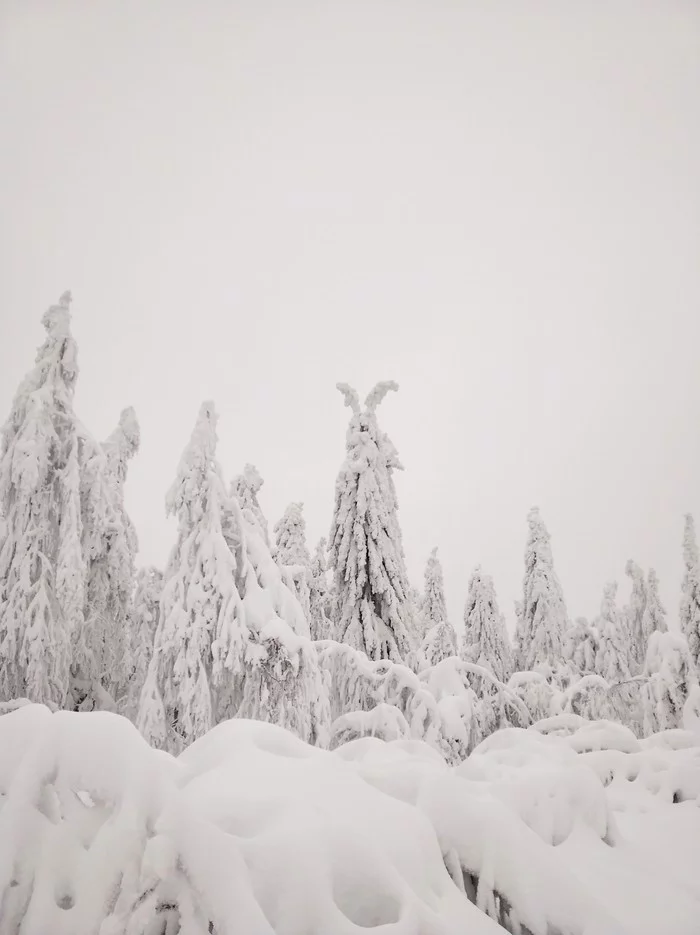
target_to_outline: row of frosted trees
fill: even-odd
[[[411,586],[406,570],[393,475],[401,466],[396,449],[377,422],[377,408],[395,383],[379,383],[362,404],[352,387],[338,385],[351,412],[345,455],[337,480],[330,535],[309,554],[302,505],[293,502],[270,533],[257,496],[263,481],[251,464],[228,485],[216,457],[216,414],[212,403],[204,403],[166,499],[166,510],[177,519],[177,538],[165,570],[136,569],[137,535],[123,505],[127,465],[139,448],[139,429],[133,410],[125,409],[113,434],[101,444],[91,437],[73,411],[78,356],[70,328],[70,297],[68,293],[43,316],[46,336],[32,371],[20,385],[4,428],[0,461],[0,700],[5,706],[25,697],[58,708],[115,710],[133,719],[151,743],[175,752],[225,718],[248,717],[274,721],[313,743],[330,746],[362,734],[426,739],[452,762],[464,757],[483,736],[504,725],[522,726],[559,712],[621,720],[639,734],[682,725],[685,712],[698,706],[696,675],[700,654],[700,566],[692,518],[686,518],[680,631],[668,630],[655,573],[627,563],[633,591],[628,608],[616,606],[616,583],[606,585],[597,620],[570,622],[553,562],[549,535],[537,509],[529,513],[522,602],[518,602],[515,641],[511,644],[490,577],[477,568],[470,578],[461,636],[448,619],[437,549],[428,557],[422,594]]]

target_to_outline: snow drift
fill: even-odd
[[[226,935],[349,935],[377,927],[389,935],[487,935],[501,931],[537,935],[692,935],[700,917],[700,749],[696,736],[684,731],[669,731],[640,742],[618,725],[564,715],[527,730],[514,728],[495,732],[458,767],[449,766],[435,749],[417,740],[363,737],[331,751],[314,748],[276,725],[243,719],[224,721],[176,757],[149,747],[129,721],[110,712],[72,713],[26,704],[0,717],[0,932],[4,935]]]

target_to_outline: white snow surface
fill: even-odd
[[[374,716],[396,740],[363,735],[331,751],[310,746],[280,726],[235,718],[218,725],[176,757],[150,747],[128,720],[113,713],[53,712],[41,705],[21,704],[0,715],[0,935],[316,935],[350,935],[375,929],[385,935],[490,935],[505,931],[494,919],[525,935],[697,935],[700,910],[700,738],[689,730],[666,731],[641,741],[619,724],[589,721],[568,713],[526,729],[506,728],[487,737],[460,766],[452,767],[428,744],[400,736],[406,731],[386,706]]]

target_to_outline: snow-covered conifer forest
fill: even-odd
[[[424,580],[409,580],[394,473],[403,468],[397,448],[382,428],[382,406],[401,404],[394,382],[380,382],[365,396],[339,382],[338,418],[348,417],[345,453],[339,451],[334,503],[328,503],[328,536],[309,544],[302,502],[292,502],[281,517],[264,516],[263,478],[242,452],[236,476],[218,462],[216,403],[203,401],[194,425],[181,425],[182,457],[157,493],[177,525],[166,567],[138,567],[138,517],[129,517],[123,500],[130,464],[140,454],[138,414],[127,407],[107,440],[95,439],[73,408],[79,357],[72,330],[69,292],[43,315],[44,339],[3,423],[0,473],[0,935],[349,935],[373,929],[389,935],[698,935],[700,923],[700,560],[693,517],[678,517],[678,547],[685,567],[675,606],[663,606],[656,571],[620,554],[620,575],[630,579],[631,598],[621,603],[617,581],[601,581],[599,615],[588,621],[569,605],[556,571],[556,545],[537,506],[513,524],[524,545],[522,595],[515,609],[501,607],[489,568],[465,569],[463,620],[448,615],[438,543],[426,542]]]

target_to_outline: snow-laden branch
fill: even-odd
[[[376,411],[377,406],[380,404],[389,391],[398,391],[399,387],[395,381],[381,381],[376,384],[365,400],[365,405],[368,411],[372,412]]]
[[[357,391],[346,383],[337,383],[336,388],[341,392],[344,397],[344,405],[351,408],[354,414],[359,415],[361,410],[360,407],[359,397]]]

